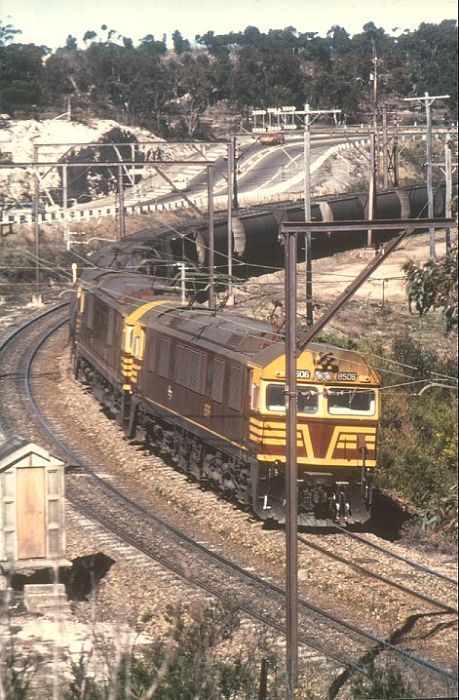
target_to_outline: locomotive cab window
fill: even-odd
[[[375,413],[376,400],[374,391],[361,389],[339,388],[333,388],[326,391],[327,406],[329,414],[336,414],[343,415],[348,414],[371,415]]]
[[[313,414],[318,411],[318,391],[315,387],[309,386],[297,386],[298,396],[298,400],[297,409],[299,413]],[[266,407],[268,411],[286,411],[285,384],[268,384],[266,391]]]
[[[109,309],[108,315],[107,330],[106,341],[108,346],[113,346],[114,339],[115,325],[116,318],[115,313],[112,309]]]
[[[141,337],[138,335],[134,337],[133,352],[134,357],[138,359],[141,359]]]
[[[94,325],[94,298],[95,297],[90,294],[88,296],[87,314],[86,321],[86,327],[90,330],[92,330]]]
[[[130,325],[127,325],[125,329],[125,352],[129,352],[128,353],[132,352],[132,343],[133,339],[134,327]]]
[[[269,384],[266,389],[266,406],[267,410],[274,411],[285,411],[286,407],[285,385],[275,384]]]

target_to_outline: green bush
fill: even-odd
[[[368,668],[368,674],[357,676],[352,685],[352,698],[365,698],[374,700],[411,698],[416,697],[409,684],[404,680],[400,669],[394,666],[388,666],[378,670],[372,662]]]
[[[184,609],[170,610],[170,620],[173,624],[173,630],[169,639],[154,642],[140,654],[125,655],[111,673],[108,682],[98,682],[87,676],[87,665],[84,658],[72,664],[72,677],[65,695],[65,700],[137,700],[142,697],[157,700],[189,700],[199,697],[209,700],[250,700],[257,697],[260,671],[257,640],[230,654],[224,652],[225,646],[239,627],[239,619],[235,609],[219,606],[192,615]],[[279,700],[284,697],[282,680],[277,677],[277,657],[270,656],[269,698]]]
[[[395,491],[421,511],[421,514],[440,525],[442,518],[441,513],[445,511],[445,525],[452,522],[451,507],[445,508],[445,498],[450,502],[451,491],[457,483],[457,411],[456,394],[450,389],[434,386],[440,375],[451,376],[453,368],[449,360],[440,362],[431,351],[427,351],[405,334],[394,340],[392,354],[397,360],[416,369],[402,368],[407,377],[401,377],[391,372],[389,361],[386,366],[388,372],[383,374],[383,381],[387,389],[383,391],[381,426],[379,444],[377,480],[379,486]],[[421,377],[431,380],[431,386],[420,395],[419,390],[426,384],[416,382]],[[453,379],[447,379],[444,384],[453,385]]]
[[[457,542],[458,522],[458,489],[457,482],[450,487],[447,495],[436,498],[432,498],[428,508],[426,510],[422,519],[421,526],[424,531],[436,531],[441,530],[445,532],[450,539]]]
[[[402,268],[405,273],[407,290],[410,310],[413,304],[420,317],[433,309],[442,309],[446,331],[450,331],[458,325],[458,247],[456,243],[442,260],[429,260],[421,264],[410,261],[406,262]]]

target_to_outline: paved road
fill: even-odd
[[[255,141],[240,145],[237,166],[237,187],[239,195],[271,189],[276,186],[280,192],[288,186],[289,193],[303,191],[304,153],[303,137],[289,137],[283,145],[275,146],[265,146]],[[207,174],[205,170],[187,179],[186,166],[183,174],[188,183],[183,192],[189,199],[207,192]],[[227,191],[227,158],[221,157],[214,162],[214,196],[225,195]],[[345,138],[337,136],[313,139],[311,143],[311,166],[321,156],[334,145],[345,142]],[[157,202],[170,203],[181,197],[175,193],[169,193],[153,200],[146,199],[145,203]]]
[[[239,196],[257,194],[259,200],[269,195],[285,192],[286,196],[303,191],[304,172],[303,139],[302,134],[287,136],[284,145],[270,146],[260,144],[255,137],[249,136],[238,139],[237,186]],[[207,188],[207,169],[197,164],[177,166],[164,161],[159,163],[165,174],[187,198],[195,200],[199,206],[206,208]],[[133,208],[137,206],[160,205],[165,208],[175,208],[183,206],[184,197],[170,185],[157,176],[155,184],[151,183],[149,192],[144,190],[149,180],[144,180],[138,189],[125,188],[125,207]],[[214,161],[214,196],[223,201],[227,194],[227,161],[224,155],[226,151],[226,144],[215,144],[209,153],[209,159]],[[110,216],[116,209],[117,204],[113,195],[75,206],[68,211],[76,221],[95,216]],[[348,141],[362,139],[362,135],[358,136],[344,133],[331,135],[311,135],[311,167],[318,166],[318,159],[334,145]],[[56,210],[56,215],[49,211],[39,220],[60,220],[67,212]],[[33,220],[31,208],[18,214],[18,224]],[[8,223],[9,212],[5,212],[7,216],[4,223]]]

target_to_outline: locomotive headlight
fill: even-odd
[[[320,381],[328,381],[332,380],[333,374],[331,371],[320,370],[316,370],[314,374],[314,379]]]

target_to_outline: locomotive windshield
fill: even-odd
[[[327,405],[329,414],[358,414],[373,415],[375,412],[375,392],[370,390],[343,388],[332,388],[326,390]]]
[[[299,413],[304,413],[310,414],[318,412],[318,392],[315,387],[307,386],[297,386],[298,396],[298,404],[297,409]],[[268,384],[266,391],[266,409],[272,411],[286,411],[286,400],[285,393],[286,389],[284,384]]]

